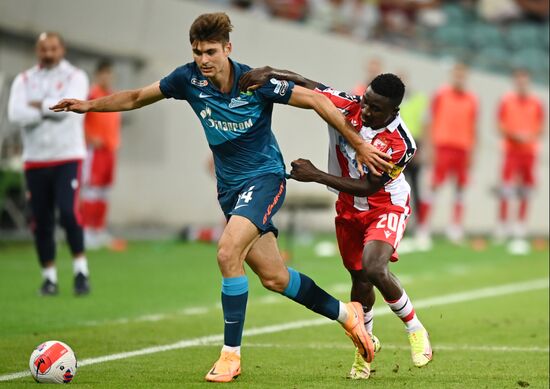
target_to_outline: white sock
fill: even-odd
[[[55,284],[57,283],[57,271],[55,266],[51,266],[51,267],[44,268],[42,269],[42,273],[43,279],[47,280],[46,279]]]
[[[241,346],[237,346],[235,347],[224,345],[222,348],[222,352],[230,352],[235,353],[240,356],[241,355],[240,352]]]
[[[90,276],[89,275],[89,272],[88,265],[86,257],[82,256],[82,257],[75,258],[73,261],[73,271],[74,275],[78,275],[76,274],[81,273],[86,277]]]
[[[413,332],[423,328],[422,323],[418,319],[415,312],[411,302],[408,296],[403,289],[403,294],[398,300],[394,301],[386,301],[392,311],[403,321],[406,326],[407,333]]]
[[[373,334],[373,324],[374,314],[374,310],[372,307],[370,311],[367,311],[367,307],[363,306],[364,316],[364,323],[366,330],[369,334]]]
[[[337,319],[338,322],[342,324],[343,324],[347,321],[348,317],[348,313],[347,311],[346,304],[341,301],[339,301],[339,313]]]

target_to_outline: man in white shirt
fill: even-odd
[[[87,75],[64,59],[65,49],[62,37],[56,32],[44,32],[37,38],[36,51],[39,64],[17,75],[11,88],[8,109],[9,120],[21,127],[23,142],[23,155],[26,181],[33,218],[31,226],[44,280],[39,292],[43,295],[54,295],[58,292],[55,262],[56,250],[54,237],[56,212],[58,209],[60,222],[65,230],[67,241],[74,259],[73,263],[74,275],[74,292],[78,295],[88,294],[89,290],[89,272],[84,250],[83,233],[78,214],[81,163],[85,155],[85,146],[82,115],[66,112],[51,112],[48,107],[64,97],[79,96],[83,99],[87,97],[89,85]]]

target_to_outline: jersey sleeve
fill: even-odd
[[[292,81],[280,80],[273,78],[256,90],[256,94],[261,100],[274,103],[287,104],[290,98],[295,84]]]
[[[160,89],[163,95],[167,98],[173,98],[179,100],[187,100],[190,81],[190,76],[191,72],[188,65],[184,65],[177,68],[171,73],[165,77],[160,80]]]
[[[322,94],[331,100],[331,101],[344,115],[348,119],[355,117],[359,113],[361,108],[360,104],[361,98],[360,96],[350,95],[345,92],[339,91],[327,86],[323,85],[319,85],[315,90],[315,92]]]
[[[397,178],[400,175],[407,165],[413,158],[417,151],[417,147],[412,137],[409,132],[405,130],[400,126],[395,131],[394,140],[391,145],[391,162],[393,166],[391,172],[382,174],[386,183]]]

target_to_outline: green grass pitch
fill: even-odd
[[[386,311],[380,295],[375,310],[374,332],[381,339],[382,347],[373,364],[374,373],[367,383],[346,379],[353,358],[353,347],[338,324],[325,320],[283,297],[263,289],[254,275],[249,270],[250,290],[242,353],[243,373],[230,387],[237,388],[549,388],[548,250],[538,251],[524,257],[509,256],[502,247],[490,246],[483,251],[455,247],[438,241],[432,252],[402,255],[398,263],[391,265],[394,273],[401,278],[421,320],[430,332],[434,350],[434,360],[427,368],[415,369],[410,359],[407,339],[401,322]],[[28,359],[33,348],[45,340],[54,339],[69,343],[82,363],[71,386],[97,388],[183,388],[212,387],[202,379],[219,354],[223,324],[219,301],[221,278],[215,262],[215,246],[170,241],[132,242],[125,253],[89,252],[92,294],[82,298],[72,296],[71,264],[65,246],[59,247],[60,296],[42,299],[36,294],[40,278],[32,244],[0,242],[0,376],[28,370]],[[346,302],[349,295],[349,277],[337,257],[317,257],[312,247],[298,246],[290,265],[312,277],[318,284]],[[134,356],[122,355],[121,359],[100,362],[89,359],[173,344],[175,348]],[[0,388],[36,387],[31,377],[0,381]],[[330,234],[317,239],[334,240]]]

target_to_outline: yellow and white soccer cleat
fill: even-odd
[[[428,364],[432,359],[432,350],[429,338],[428,332],[423,328],[416,331],[408,334],[408,338],[411,346],[411,354],[413,362],[416,367],[422,367]]]
[[[371,364],[365,361],[359,352],[356,347],[354,360],[349,374],[349,378],[355,380],[368,379],[370,376],[371,368]]]
[[[371,334],[369,334],[371,338],[373,343],[375,355],[377,353],[381,350],[381,344],[379,340],[375,335]]]
[[[354,361],[351,369],[349,374],[349,378],[356,380],[364,379],[368,379],[370,377],[371,369],[371,364],[365,361],[359,352],[356,347]],[[374,350],[375,354],[379,352],[381,348],[381,344],[377,337],[371,334],[371,338],[374,346]]]
[[[240,357],[239,355],[233,352],[222,351],[220,357],[205,377],[206,380],[210,382],[229,382],[236,378],[241,374]]]
[[[347,336],[352,340],[364,360],[369,363],[374,359],[374,347],[373,342],[366,330],[364,324],[364,316],[361,304],[357,302],[348,302],[346,306],[348,317],[346,322],[342,324]]]

